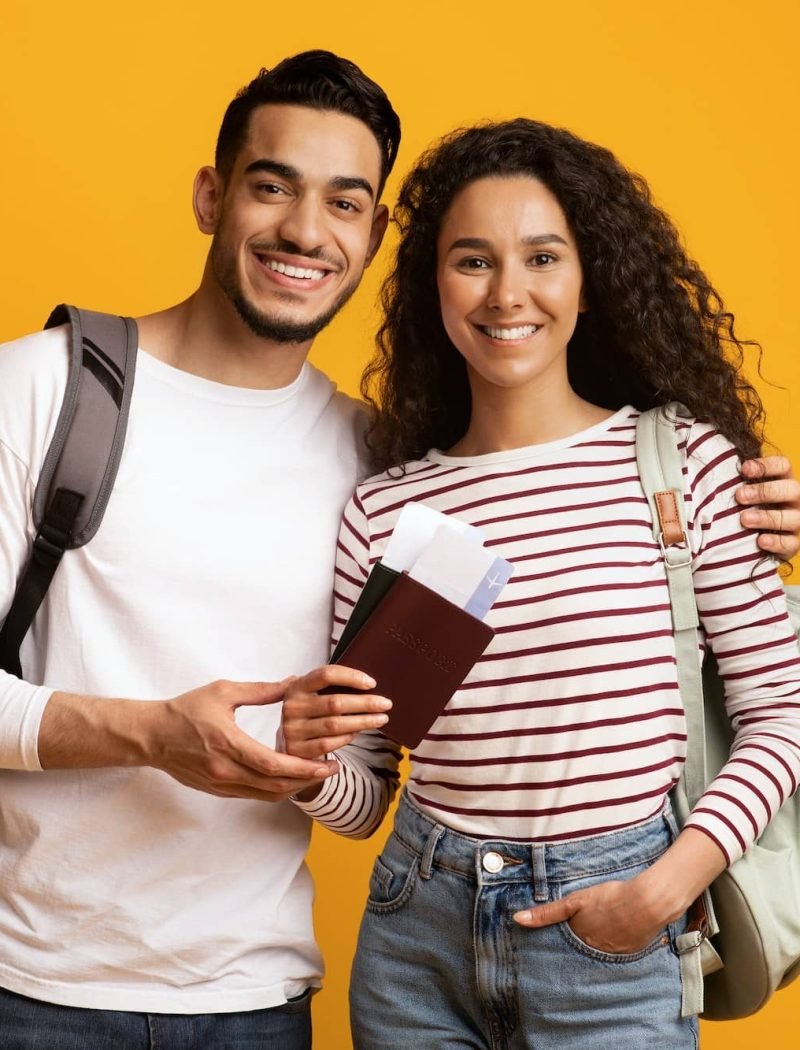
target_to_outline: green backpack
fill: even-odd
[[[705,1019],[728,1020],[750,1015],[762,1007],[774,992],[800,976],[800,793],[795,793],[769,823],[758,842],[716,879],[704,895],[705,916],[678,940],[683,988],[683,1015],[702,1013]],[[674,629],[679,686],[687,721],[688,751],[683,773],[671,796],[678,824],[682,825],[709,783],[728,758],[733,735],[724,707],[724,689],[712,656],[701,667],[698,658],[698,618],[693,585],[691,555],[685,542],[683,465],[677,442],[675,419],[689,414],[683,406],[673,404],[641,414],[637,427],[636,452],[642,485],[651,508],[655,536],[664,552]],[[786,587],[788,610],[795,632],[800,634],[800,587]]]

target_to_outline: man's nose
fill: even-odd
[[[319,202],[310,197],[299,197],[285,213],[280,224],[280,233],[281,239],[295,244],[301,251],[308,252],[321,246],[325,243],[325,226],[323,220],[323,209]]]

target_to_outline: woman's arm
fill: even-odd
[[[608,882],[568,896],[558,902],[518,913],[515,917],[523,926],[538,926],[569,920],[578,936],[602,950],[623,954],[642,949],[759,836],[768,822],[796,788],[800,775],[800,655],[796,637],[786,614],[782,588],[771,563],[765,560],[751,533],[740,528],[734,493],[739,482],[734,449],[707,426],[695,423],[688,435],[687,448],[692,510],[689,523],[696,596],[705,642],[714,653],[726,686],[726,707],[735,732],[730,758],[706,790],[676,841],[647,871],[627,882]]]
[[[328,755],[338,760],[339,772],[318,788],[313,787],[295,797],[295,802],[309,815],[337,833],[354,838],[366,838],[377,829],[395,793],[399,778],[400,748],[376,730],[386,721],[386,710],[392,705],[384,698],[370,694],[320,693],[321,689],[346,685],[368,690],[376,684],[359,672],[342,666],[328,666],[292,683],[285,700],[282,729],[285,751],[303,757]],[[345,509],[337,549],[334,595],[334,622],[332,643],[335,647],[369,573],[369,530],[366,514],[355,495]]]

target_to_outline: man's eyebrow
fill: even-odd
[[[262,172],[275,175],[289,180],[300,181],[302,177],[301,172],[293,166],[267,158],[260,158],[250,163],[245,170],[245,174]],[[368,180],[357,176],[336,176],[328,183],[332,188],[339,191],[354,190],[362,190],[367,193],[370,199],[374,199],[374,191]]]
[[[300,173],[298,169],[284,163],[265,158],[260,158],[249,164],[245,170],[245,174],[260,172],[270,173],[288,179],[292,179],[296,180],[300,178]]]
[[[552,243],[559,243],[567,246],[567,242],[560,235],[552,233],[530,236],[521,238],[521,243],[527,246],[537,246]],[[459,238],[452,243],[449,250],[465,249],[463,248],[484,250],[492,248],[491,241],[481,238]]]
[[[361,189],[367,193],[371,200],[374,199],[374,191],[369,181],[361,177],[353,176],[336,176],[330,182],[330,186],[335,189],[344,191]]]

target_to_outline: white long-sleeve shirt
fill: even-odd
[[[217,798],[184,787],[162,772],[145,767],[40,772],[36,742],[41,714],[52,689],[110,697],[165,699],[217,679],[274,680],[324,664],[328,651],[334,554],[342,509],[357,479],[363,412],[309,365],[288,388],[264,391],[228,387],[176,370],[140,352],[122,462],[103,523],[88,546],[66,553],[22,651],[24,682],[0,672],[0,985],[27,996],[78,1007],[186,1013],[247,1010],[275,1005],[319,982],[322,968],[311,925],[312,885],[304,860],[311,822],[295,804]],[[5,616],[32,537],[31,499],[67,382],[67,343],[61,328],[0,346],[0,621]],[[242,708],[237,719],[244,729],[268,745],[274,744],[280,707]]]
[[[415,803],[434,819],[464,833],[487,838],[550,841],[594,834],[643,821],[658,811],[680,773],[685,756],[686,726],[678,685],[665,570],[638,475],[634,448],[636,412],[628,407],[590,429],[560,441],[477,457],[452,457],[434,451],[400,476],[381,475],[362,484],[345,510],[337,557],[335,637],[340,633],[372,565],[381,556],[404,503],[417,500],[484,530],[486,546],[514,563],[515,574],[486,620],[497,632],[490,646],[412,755],[408,790]],[[695,421],[683,433],[688,493],[686,505],[703,647],[712,648],[726,684],[726,703],[736,734],[730,761],[705,792],[688,823],[709,835],[732,861],[745,850],[800,781],[800,657],[774,566],[759,553],[754,533],[741,529],[733,493],[739,480],[736,450],[709,426]],[[372,808],[354,813],[347,782],[328,782],[318,802],[329,824],[344,833],[368,834],[387,805],[397,751],[377,732],[356,740],[364,769],[373,769]]]

